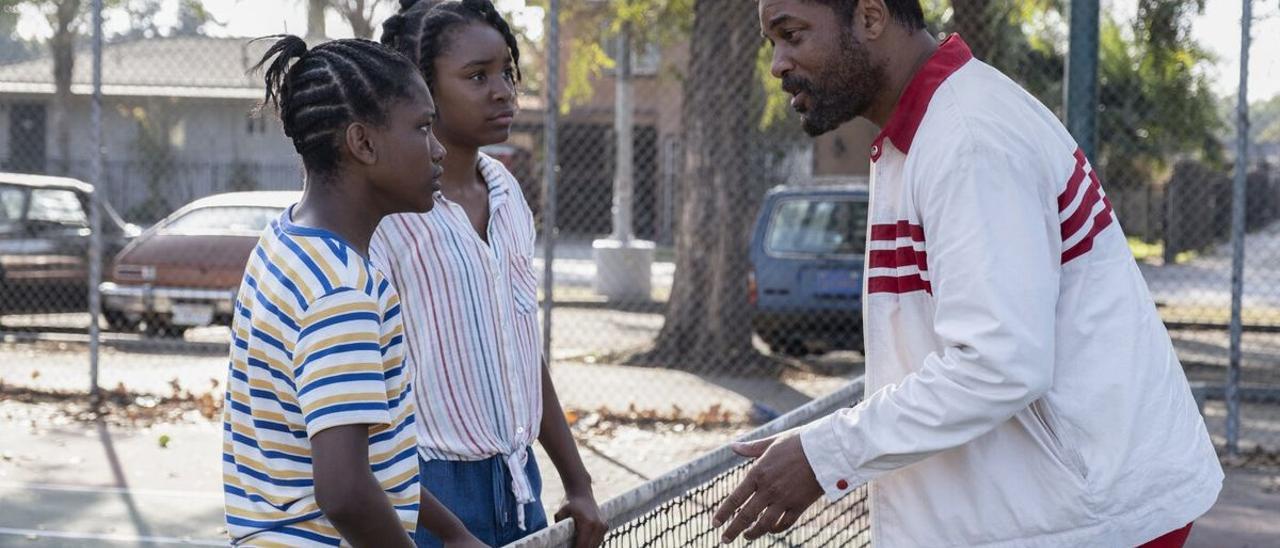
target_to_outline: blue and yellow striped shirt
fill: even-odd
[[[272,545],[340,545],[341,536],[320,510],[315,499],[310,440],[316,433],[336,425],[368,424],[371,470],[400,516],[408,535],[416,528],[419,494],[412,387],[404,353],[400,301],[393,286],[363,257],[331,232],[291,224],[289,209],[265,230],[249,261],[236,303],[224,417],[223,470],[227,528],[233,544]]]

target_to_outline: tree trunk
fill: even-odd
[[[755,2],[736,0],[696,0],[688,75],[684,88],[684,175],[679,192],[676,243],[676,273],[662,331],[644,361],[681,369],[711,372],[755,367],[763,357],[753,349],[747,290],[749,233],[763,196],[757,183],[765,174],[760,123],[765,98],[755,75],[757,49],[761,46]]]
[[[373,11],[380,0],[342,0],[332,3],[335,7],[352,28],[353,35],[358,38],[373,39],[374,27],[372,21]]]
[[[997,29],[989,28],[989,20],[990,0],[952,0],[953,14],[952,20],[954,29],[965,41],[970,47],[976,57],[980,59],[990,59],[990,45]]]
[[[327,33],[325,17],[325,11],[331,1],[327,0],[308,0],[307,13],[308,18],[307,22],[306,39],[311,42],[314,47],[316,42],[325,40]]]
[[[70,151],[70,123],[69,110],[72,97],[71,88],[74,63],[75,31],[73,27],[81,6],[81,0],[63,0],[57,4],[54,21],[54,33],[50,41],[55,85],[54,99],[50,113],[51,124],[54,128],[56,157],[53,163],[55,172],[60,175],[70,175],[71,158]]]

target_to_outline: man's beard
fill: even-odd
[[[808,135],[815,137],[833,130],[856,117],[865,114],[885,79],[885,66],[872,62],[869,52],[858,44],[849,28],[841,32],[838,51],[825,65],[826,69],[816,75],[816,82],[792,75],[784,76],[782,84],[783,89],[793,95],[803,91],[808,99],[805,110],[801,112],[803,129]]]

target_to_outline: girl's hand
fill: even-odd
[[[579,494],[570,494],[566,503],[554,516],[557,522],[570,518],[574,519],[575,531],[574,548],[596,548],[602,544],[607,530],[607,526],[592,493],[588,492]]]

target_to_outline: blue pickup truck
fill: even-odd
[[[868,191],[866,185],[842,184],[827,186],[777,186],[766,195],[755,226],[750,248],[749,298],[754,310],[752,322],[754,332],[775,352],[798,356],[823,353],[834,350],[863,350],[861,311],[862,282],[867,226]]]

